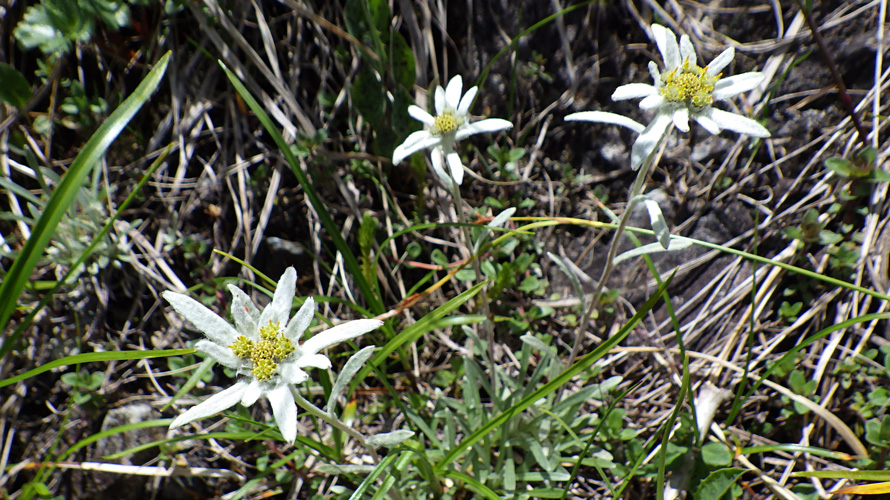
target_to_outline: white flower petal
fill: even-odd
[[[669,127],[672,123],[672,114],[659,112],[640,135],[634,143],[632,147],[631,156],[631,166],[634,171],[638,170],[645,160],[651,155],[667,132]]]
[[[709,429],[717,410],[722,403],[732,397],[733,393],[729,390],[717,388],[709,382],[705,382],[705,384],[700,388],[699,393],[695,400],[696,421],[699,427],[699,434],[703,440]]]
[[[263,393],[262,385],[257,379],[252,379],[242,395],[241,404],[246,407],[249,407],[253,405]]]
[[[639,103],[639,107],[644,110],[649,110],[653,109],[658,108],[665,104],[665,99],[661,94],[657,94],[646,97]]]
[[[445,153],[445,156],[449,169],[451,175],[457,185],[461,185],[464,174],[463,167],[459,154],[452,150]]]
[[[195,344],[195,349],[208,355],[215,361],[229,368],[234,369],[240,368],[242,363],[241,359],[235,356],[229,347],[220,345],[208,340],[202,339]]]
[[[444,112],[446,104],[446,96],[445,89],[440,86],[437,86],[434,93],[434,104],[436,115],[442,115]]]
[[[438,145],[441,141],[441,137],[432,135],[429,131],[416,131],[409,135],[403,143],[395,148],[393,155],[393,165],[398,164],[408,156],[418,151]]]
[[[261,313],[246,293],[236,286],[229,284],[228,286],[233,298],[230,310],[237,330],[248,336],[252,336],[257,330],[257,322]]]
[[[295,292],[296,278],[296,270],[292,267],[288,267],[278,281],[273,297],[272,302],[264,308],[258,322],[260,328],[267,326],[270,322],[284,328],[290,315]]]
[[[459,141],[476,134],[483,133],[491,133],[509,129],[514,125],[508,120],[497,118],[489,118],[470,123],[466,123],[457,130],[455,136],[455,140]]]
[[[291,342],[298,343],[314,317],[315,307],[314,299],[311,296],[306,298],[303,304],[288,324],[284,334]]]
[[[222,318],[197,301],[185,295],[170,291],[166,291],[161,294],[177,312],[211,340],[221,345],[228,345],[234,342],[239,335],[238,331]]]
[[[674,124],[681,132],[688,133],[689,131],[689,112],[687,107],[681,106],[672,113],[672,119]]]
[[[203,402],[190,408],[190,409],[176,417],[170,426],[170,429],[177,428],[190,422],[210,416],[225,410],[237,404],[242,398],[242,396],[248,385],[246,381],[238,381],[233,386],[214,395]]]
[[[435,147],[431,153],[431,163],[434,171],[446,186],[450,188],[453,182],[454,182],[450,175],[444,170],[444,152],[441,147]]]
[[[707,131],[713,135],[718,135],[721,131],[720,127],[709,117],[710,112],[711,108],[708,108],[706,111],[699,113],[694,114],[693,117],[697,123],[703,127]]]
[[[675,34],[670,30],[660,25],[654,24],[651,27],[652,33],[664,61],[665,67],[668,71],[675,69],[681,64],[681,57]]]
[[[761,84],[765,77],[764,73],[756,72],[749,72],[720,79],[716,84],[711,96],[716,100],[723,100],[751,90]]]
[[[435,118],[431,114],[419,107],[415,105],[410,105],[408,108],[408,112],[410,116],[428,126],[433,126],[435,122]]]
[[[714,108],[710,108],[709,118],[713,120],[720,128],[734,131],[738,133],[745,134],[755,137],[764,138],[770,137],[770,132],[757,122],[749,118],[739,115]]]
[[[622,85],[615,90],[611,97],[613,101],[643,98],[650,96],[659,94],[659,90],[653,85],[638,83],[632,83],[630,84]]]
[[[693,65],[697,65],[697,59],[694,48],[688,35],[683,34],[680,39],[680,47],[679,47],[681,59],[685,62],[688,62]]]
[[[649,61],[647,66],[650,76],[653,80],[653,84],[656,88],[660,88],[662,85],[660,73],[657,64],[653,61]]]
[[[305,368],[310,367],[327,370],[331,369],[332,365],[330,359],[321,354],[312,354],[310,355],[304,355],[299,357],[294,364],[297,368]]]
[[[275,421],[284,439],[288,443],[293,443],[297,436],[297,410],[293,395],[289,386],[282,384],[270,391],[266,395],[272,408]]]
[[[455,75],[449,82],[445,91],[445,110],[451,110],[456,111],[458,108],[460,103],[462,86],[462,79],[460,75]],[[442,114],[441,110],[438,114]]]
[[[309,375],[304,371],[295,365],[295,362],[284,362],[279,367],[280,377],[285,383],[293,385],[300,384],[309,379]]]
[[[734,47],[729,47],[711,61],[711,62],[706,68],[706,74],[710,76],[715,76],[721,73],[726,66],[731,63],[734,57]]]
[[[473,101],[478,91],[478,87],[474,86],[467,91],[460,100],[459,106],[458,106],[456,111],[458,116],[466,116]]]
[[[646,127],[638,122],[625,116],[610,112],[596,111],[585,111],[568,115],[563,119],[566,121],[583,121],[604,123],[622,126],[630,129],[640,134]]]
[[[301,346],[302,352],[306,354],[317,354],[323,349],[330,346],[359,336],[376,329],[382,326],[383,322],[375,319],[359,319],[340,324],[332,328],[320,333],[309,339]]]

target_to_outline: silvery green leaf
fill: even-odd
[[[668,249],[670,238],[670,233],[663,215],[658,204],[654,200],[647,198],[642,200],[648,212],[653,230],[655,232],[659,242],[664,249]]]
[[[685,249],[692,245],[691,241],[677,239],[671,237],[668,248],[663,248],[660,243],[652,243],[635,248],[623,253],[614,259],[614,265],[632,258],[648,254],[653,254],[663,252],[677,251]]]
[[[520,340],[531,347],[538,350],[543,356],[548,356],[553,354],[551,347],[544,343],[544,342],[533,335],[529,334],[524,334],[526,335],[521,336]]]
[[[409,430],[397,430],[391,432],[378,434],[368,437],[367,442],[369,446],[390,448],[397,446],[406,440],[414,436],[414,432]]]
[[[335,404],[344,389],[372,355],[376,346],[368,346],[355,353],[346,363],[338,376],[330,394],[327,404],[327,410],[329,415],[333,415]]]
[[[553,471],[558,464],[550,460],[551,449],[548,445],[546,449],[542,444],[542,443],[536,440],[528,440],[528,447],[539,466],[543,468],[545,471],[549,472]]]
[[[509,219],[516,211],[516,207],[510,207],[502,211],[489,222],[485,225],[489,228],[500,228],[504,226]],[[475,242],[473,252],[477,254],[483,244],[490,236],[491,231],[486,229],[480,233]]]
[[[586,308],[584,301],[584,293],[579,276],[574,270],[572,266],[560,256],[548,251],[547,255],[569,279],[575,293],[580,299],[582,303],[582,308]]]
[[[375,469],[375,465],[360,465],[346,464],[342,465],[334,464],[320,464],[314,469],[325,474],[345,474],[349,473],[356,474],[367,474],[371,472]]]
[[[508,455],[505,461],[504,474],[504,486],[506,490],[511,492],[516,490],[516,477],[515,464],[514,460],[511,455]]]
[[[619,385],[623,381],[623,377],[615,375],[609,378],[600,383],[592,384],[592,387],[596,388],[594,398],[600,400],[605,400],[608,393]]]

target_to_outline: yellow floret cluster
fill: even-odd
[[[249,360],[254,367],[251,373],[260,381],[268,380],[276,373],[279,363],[289,356],[296,348],[282,333],[278,323],[274,323],[270,320],[268,325],[261,327],[259,332],[260,340],[255,342],[242,335],[230,346],[234,355],[240,358]]]
[[[707,67],[703,68],[685,61],[682,65],[669,72],[661,74],[662,86],[660,90],[666,101],[671,102],[681,102],[692,105],[697,108],[701,108],[711,104],[713,100],[712,94],[716,83],[722,75],[711,76],[707,74]]]
[[[446,134],[455,130],[462,124],[462,120],[455,116],[454,114],[447,112],[435,117],[434,121],[434,125],[429,132],[435,135],[439,135]]]

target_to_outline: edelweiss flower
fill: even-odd
[[[231,309],[235,327],[197,301],[183,294],[167,291],[162,294],[176,311],[206,335],[207,339],[199,340],[194,347],[221,364],[237,371],[240,377],[234,385],[179,415],[171,424],[171,429],[225,410],[240,402],[245,406],[250,406],[264,394],[270,401],[276,423],[286,441],[293,444],[297,433],[297,409],[290,385],[304,382],[310,377],[303,369],[309,367],[328,369],[332,366],[330,360],[319,352],[329,346],[361,335],[382,326],[382,322],[374,319],[363,319],[343,323],[316,335],[300,344],[300,338],[310,323],[314,313],[314,301],[310,296],[292,319],[288,321],[295,291],[296,271],[289,267],[281,277],[271,303],[260,312],[244,291],[232,285],[228,285],[233,297]]]
[[[462,80],[459,75],[452,78],[445,89],[438,85],[435,91],[435,104],[436,116],[432,116],[426,111],[415,105],[409,106],[408,111],[411,116],[426,125],[428,129],[410,134],[403,143],[393,151],[393,163],[398,164],[409,155],[422,149],[433,148],[431,159],[434,170],[448,186],[452,180],[460,186],[463,178],[463,169],[459,155],[454,149],[454,143],[472,135],[485,132],[495,132],[512,128],[512,123],[503,119],[492,118],[470,123],[467,113],[477,92],[477,87],[472,87],[461,98]],[[450,177],[444,168],[443,155],[450,171]]]
[[[689,118],[693,119],[709,132],[716,135],[725,129],[761,138],[770,137],[769,131],[754,120],[712,107],[712,103],[730,98],[755,88],[763,81],[764,75],[759,72],[750,72],[721,79],[721,71],[734,59],[734,49],[730,47],[722,52],[707,66],[699,67],[694,49],[688,36],[683,34],[678,45],[674,32],[654,23],[651,29],[665,65],[665,70],[660,73],[656,63],[650,61],[648,68],[655,85],[632,83],[618,87],[611,97],[614,101],[641,98],[640,107],[645,110],[658,109],[655,118],[641,131],[642,126],[625,117],[605,112],[584,112],[568,115],[565,119],[569,121],[576,120],[602,122],[624,125],[641,133],[632,149],[631,162],[632,168],[636,170],[655,148],[672,124],[685,133],[689,131]],[[620,122],[622,118],[633,123]]]

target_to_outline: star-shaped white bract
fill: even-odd
[[[280,278],[271,303],[260,312],[245,292],[233,285],[228,286],[233,296],[231,313],[235,323],[234,327],[199,302],[183,294],[167,291],[162,294],[173,308],[207,337],[197,342],[195,348],[226,367],[237,371],[239,379],[233,386],[214,395],[175,418],[170,427],[175,428],[225,410],[240,402],[245,406],[250,406],[265,394],[271,405],[275,421],[286,441],[293,444],[297,434],[297,409],[290,385],[305,382],[309,377],[304,368],[331,369],[331,361],[319,352],[330,346],[356,337],[380,327],[383,322],[373,319],[355,320],[338,325],[314,336],[300,344],[300,339],[312,319],[315,307],[312,297],[308,297],[294,317],[289,319],[296,283],[296,271],[289,267]]]
[[[759,72],[750,72],[723,78],[721,72],[734,59],[734,51],[732,47],[726,49],[704,68],[698,66],[695,52],[689,37],[683,34],[678,45],[675,33],[662,26],[654,24],[650,27],[664,62],[665,70],[660,72],[656,63],[650,61],[648,68],[655,84],[630,83],[617,88],[612,97],[614,101],[641,98],[640,107],[645,110],[656,109],[656,115],[648,126],[644,127],[621,115],[603,112],[582,112],[566,116],[567,121],[578,120],[611,123],[627,126],[640,133],[632,148],[631,166],[636,171],[657,146],[672,124],[683,132],[689,132],[689,118],[693,119],[709,132],[715,135],[726,129],[756,137],[765,138],[770,136],[769,131],[752,119],[712,107],[713,102],[724,100],[755,88],[763,81],[764,75]]]
[[[412,153],[429,148],[433,148],[431,160],[435,172],[449,187],[452,181],[460,186],[463,178],[463,169],[460,157],[453,147],[455,142],[479,133],[500,131],[512,128],[512,123],[507,120],[495,118],[484,119],[473,123],[469,121],[468,112],[478,89],[474,86],[461,96],[462,80],[458,74],[452,78],[445,89],[438,85],[435,91],[435,103],[436,117],[416,105],[409,106],[408,111],[411,116],[425,125],[427,129],[410,134],[402,144],[396,147],[393,153],[393,163],[397,164]],[[444,166],[446,161],[451,175],[446,172]]]

